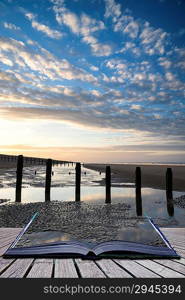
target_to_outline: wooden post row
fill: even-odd
[[[111,203],[111,170],[110,166],[106,166],[106,175],[105,179],[106,187],[106,196],[105,203]]]
[[[135,175],[135,179],[136,193],[136,212],[138,216],[142,216],[142,204],[141,187],[141,169],[140,167],[136,167]]]
[[[79,202],[80,200],[80,193],[81,177],[81,165],[80,163],[76,163],[76,172],[75,187],[75,201]]]
[[[173,179],[172,170],[171,168],[167,168],[166,175],[166,190],[167,192],[172,194],[173,184]]]
[[[169,215],[172,216],[174,215],[174,211],[173,198],[173,177],[172,170],[171,168],[167,168],[166,175],[166,194],[167,206],[167,210]]]
[[[51,183],[52,166],[52,160],[50,159],[49,158],[46,162],[46,173],[45,188],[45,200],[46,202],[50,201],[50,197]]]
[[[16,180],[16,194],[15,201],[17,202],[21,202],[21,195],[22,181],[23,165],[23,156],[21,155],[20,154],[17,158],[17,165]]]

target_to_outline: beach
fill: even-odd
[[[134,226],[138,223],[138,218],[128,218],[127,215],[130,207],[124,203],[115,205],[93,205],[82,203],[69,202],[65,203],[57,201],[53,201],[49,203],[38,203],[20,204],[20,203],[4,205],[0,207],[0,227],[22,227],[29,222],[30,218],[38,211],[39,215],[34,221],[29,232],[35,232],[52,231],[61,231],[67,234],[71,235],[75,238],[83,239],[87,239],[91,241],[109,239],[114,239],[117,233],[122,226]]]
[[[141,179],[142,187],[146,187],[160,189],[165,189],[166,187],[165,181],[166,177],[166,172],[167,168],[171,168],[173,173],[173,190],[180,191],[185,191],[185,165],[176,165],[170,164],[166,165],[158,164],[100,164],[92,163],[90,164],[84,163],[83,166],[88,169],[94,170],[104,173],[107,165],[110,165],[111,171],[112,179],[119,183],[119,182],[130,183],[135,183],[135,170],[137,166],[141,167]],[[17,161],[4,161],[0,160],[0,173],[3,173],[7,169],[16,168]],[[24,162],[24,166],[32,166],[35,164],[25,163]],[[104,180],[102,180],[101,184],[104,184]]]
[[[58,230],[64,229],[65,233],[74,232],[81,238],[85,238],[87,232],[88,236],[93,236],[94,229],[99,232],[101,225],[103,229],[100,233],[101,238],[105,235],[114,234],[113,227],[118,229],[122,223],[121,219],[124,221],[129,219],[135,222],[138,218],[131,219],[131,213],[130,206],[121,201],[119,204],[113,204],[109,205],[101,204],[93,205],[83,202],[78,203],[72,202],[67,202],[57,198],[58,201],[52,201],[49,203],[42,202],[35,203],[31,203],[32,199],[30,197],[30,203],[24,204],[26,203],[8,203],[7,199],[1,199],[0,204],[0,227],[22,227],[28,222],[30,217],[37,211],[40,211],[42,218],[40,218],[41,223],[36,223],[39,229],[47,230],[52,228]],[[151,165],[117,164],[110,164],[112,181],[116,184],[123,183],[125,187],[131,183],[135,183],[135,170],[136,166],[141,166],[142,182],[142,187],[147,187],[159,189],[165,189],[165,173],[167,168],[171,167],[173,172],[173,189],[178,191],[185,192],[185,166],[163,165]],[[83,167],[101,172],[105,172],[106,164],[84,164]],[[165,218],[157,217],[156,221],[159,226],[169,226],[177,224]],[[2,162],[1,160],[0,173],[6,172],[5,169],[15,168],[15,162]],[[173,203],[183,209],[185,208],[185,195],[175,199]],[[104,175],[101,178],[100,182],[97,175],[95,178],[98,184],[103,186],[105,184]],[[37,186],[41,186],[40,177],[38,177],[39,182]],[[84,231],[83,229],[85,225],[86,229]],[[82,236],[79,234],[83,232]]]
[[[16,168],[17,162],[15,161],[6,161],[0,160],[0,172],[3,171],[4,171],[4,169]]]
[[[166,175],[166,168],[172,168],[173,176],[173,190],[180,191],[185,191],[185,166],[177,165],[159,165],[149,164],[145,165],[145,164],[109,164],[111,168],[112,179],[116,178],[117,181],[122,182],[135,183],[135,170],[137,166],[141,167],[141,179],[142,187],[146,187],[160,189],[165,189],[166,187],[165,181]],[[105,172],[106,164],[84,164],[84,167],[94,170]]]
[[[0,159],[0,175],[2,172],[3,174],[6,169],[8,170],[9,169],[16,169],[17,165],[17,161],[4,161]],[[33,163],[29,163],[31,162],[24,161],[24,166],[26,167],[35,165],[36,166],[39,164]]]
[[[13,204],[7,204],[0,207],[0,227],[10,227],[12,228],[25,226],[36,212],[40,213],[29,228],[28,233],[37,232],[56,231],[60,231],[70,236],[74,239],[88,240],[92,242],[95,241],[99,241],[114,240],[121,228],[134,228],[140,221],[144,221],[144,217],[130,217],[130,206],[124,203],[112,204],[93,205],[86,203],[52,201],[48,203],[33,203],[23,204],[19,203]],[[153,219],[157,225],[168,227],[169,225],[169,220],[163,220],[157,217]]]

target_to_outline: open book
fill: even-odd
[[[47,257],[76,258],[92,259],[107,258],[180,258],[158,227],[154,224],[153,220],[148,217],[137,222],[135,226],[125,226],[120,228],[114,240],[109,240],[101,242],[82,240],[78,240],[70,234],[59,231],[44,231],[27,233],[28,229],[33,221],[37,216],[37,212],[23,229],[12,244],[9,249],[5,252],[4,257],[6,258],[15,257],[13,258],[22,257],[35,257],[40,258]]]

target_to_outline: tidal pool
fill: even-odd
[[[165,190],[154,189],[150,188],[142,188],[142,201],[140,204],[142,208],[141,216],[147,215],[154,218],[160,218],[162,223],[167,224],[170,226],[185,226],[185,209],[176,206],[172,206],[167,203]],[[75,197],[75,171],[74,167],[68,166],[64,167],[56,166],[53,168],[53,172],[51,187],[51,200],[66,201],[74,201]],[[25,167],[23,176],[22,193],[22,203],[37,202],[44,202],[45,198],[45,193],[44,189],[45,183],[45,166],[30,167]],[[91,204],[103,204],[105,201],[105,191],[104,180],[105,174],[95,171],[83,168],[82,169],[81,194],[81,201]],[[128,217],[134,217],[138,215],[138,210],[136,206],[135,193],[135,188],[133,183],[128,183],[117,181],[113,175],[111,194],[111,198],[112,204],[124,203],[129,205]],[[0,174],[0,199],[10,199],[10,203],[15,201],[15,179],[16,171],[12,169]],[[181,192],[173,191],[173,197],[175,198],[184,194],[185,192]]]

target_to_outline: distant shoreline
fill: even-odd
[[[110,163],[112,165],[133,165],[137,166],[146,165],[150,165],[154,166],[152,165],[167,166],[185,166],[185,163],[184,162],[180,163],[174,162],[167,163],[163,162],[120,162],[118,163]],[[107,164],[105,165],[109,165],[109,163],[105,163]],[[92,163],[87,163],[90,164]],[[94,164],[93,162],[92,164]]]
[[[165,189],[165,185],[166,171],[167,168],[172,168],[173,174],[173,190],[180,191],[185,191],[185,166],[181,165],[173,165],[167,164],[169,165],[139,164],[129,164],[126,163],[122,164],[109,164],[111,168],[112,173],[112,177],[115,177],[124,182],[135,183],[135,172],[136,166],[141,166],[142,182],[142,187],[146,187],[160,189]],[[105,172],[105,168],[107,164],[84,164],[84,167],[101,172]]]
[[[142,182],[142,187],[147,187],[159,189],[165,189],[165,185],[166,169],[168,168],[172,168],[173,174],[173,190],[185,192],[185,165],[170,164],[166,164],[142,163],[141,164],[137,163],[123,163],[119,164],[110,164],[112,172],[112,178],[116,177],[117,182],[131,183],[135,183],[135,170],[136,166],[141,166]],[[107,164],[87,163],[83,163],[84,167],[101,172],[104,172]],[[0,161],[0,173],[6,169],[16,168],[16,161]],[[26,163],[25,166],[34,165]]]
[[[2,170],[4,172],[5,169],[15,169],[17,166],[17,162],[15,161],[4,161],[0,160],[0,174]],[[39,164],[34,163],[30,163],[26,162],[26,164],[24,161],[24,166],[26,167],[31,166],[35,166]]]

